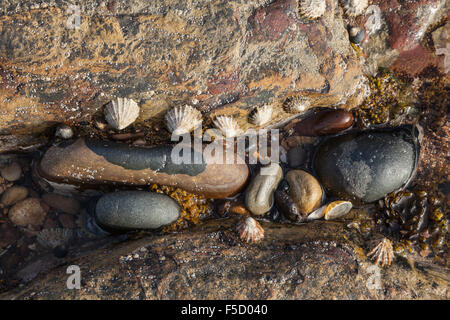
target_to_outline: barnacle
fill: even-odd
[[[73,230],[65,228],[55,228],[53,229],[45,229],[39,232],[37,236],[37,240],[39,244],[46,248],[53,249],[57,247],[66,247],[74,236]]]
[[[249,243],[253,243],[258,242],[264,238],[264,231],[262,227],[260,225],[254,218],[250,217],[246,217],[246,218],[239,221],[236,227],[236,231],[237,231],[241,240],[246,242]]]
[[[273,110],[271,106],[269,105],[265,105],[263,106],[254,108],[250,113],[249,116],[249,122],[258,126],[261,126],[271,121]]]
[[[134,100],[126,98],[118,98],[112,101],[106,106],[104,110],[106,120],[114,129],[121,130],[127,127],[135,121],[139,115],[140,109],[136,102]]]
[[[294,96],[288,98],[284,101],[283,106],[284,110],[289,113],[302,113],[308,110],[311,106],[311,99],[306,97],[300,96]]]
[[[179,135],[191,132],[196,128],[201,125],[202,121],[201,112],[189,105],[180,106],[173,108],[166,113],[165,118],[167,128],[174,134]]]
[[[301,17],[311,20],[314,20],[319,18],[323,15],[324,15],[326,8],[326,0],[298,0],[297,4],[298,10],[299,13]]]
[[[366,255],[374,260],[376,265],[380,264],[382,266],[390,265],[394,258],[394,253],[391,241],[386,238],[384,238]]]
[[[216,128],[220,130],[226,137],[231,138],[239,136],[242,132],[242,131],[237,123],[235,119],[229,116],[217,116],[214,120],[213,122]]]
[[[346,14],[350,16],[358,16],[364,13],[365,10],[368,6],[368,0],[340,0],[340,2],[343,7]]]

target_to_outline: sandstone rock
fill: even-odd
[[[272,206],[274,201],[274,192],[282,178],[283,174],[281,167],[277,163],[273,163],[266,167],[262,167],[260,171],[253,179],[247,189],[245,195],[245,202],[246,206],[250,212],[256,215],[262,215],[268,212]]]
[[[40,200],[36,198],[29,198],[19,202],[12,207],[9,211],[8,215],[10,220],[16,225],[25,227],[25,226],[29,225],[37,226],[41,225],[44,221],[46,213],[43,209],[40,204]]]
[[[215,153],[193,152],[188,159],[192,164],[182,163],[177,165],[171,155],[174,146],[162,146],[151,148],[139,147],[120,143],[104,141],[80,139],[69,143],[62,143],[49,149],[42,158],[38,167],[38,173],[45,179],[58,183],[69,183],[87,186],[93,186],[101,184],[117,184],[137,186],[143,186],[155,183],[168,186],[174,186],[196,194],[200,194],[212,198],[224,198],[235,194],[243,188],[250,173],[246,164],[219,164],[214,157]],[[194,163],[195,155],[199,156],[198,164]]]
[[[321,186],[315,177],[305,171],[301,170],[290,170],[286,176],[286,180],[289,185],[289,194],[292,198],[295,203],[302,214],[306,214],[310,213],[316,209],[320,206],[322,200],[323,194]]]
[[[176,221],[180,214],[180,206],[172,199],[165,195],[156,193],[140,191],[123,191],[104,195],[99,199],[95,209],[95,217],[98,224],[109,229],[121,230],[140,229],[156,229]]]
[[[1,203],[6,206],[10,206],[14,204],[27,198],[28,194],[29,193],[27,188],[22,186],[13,186],[5,191],[1,198]]]
[[[17,162],[13,162],[1,168],[0,169],[0,173],[4,179],[5,179],[12,182],[17,180],[21,178],[22,170],[20,166]]]
[[[104,4],[85,0],[78,2],[81,14],[78,26],[75,12],[68,14],[68,3],[45,0],[31,7],[30,2],[11,0],[0,13],[0,38],[1,74],[0,98],[4,103],[0,120],[0,134],[40,132],[53,122],[69,123],[88,120],[115,96],[133,98],[141,107],[141,116],[147,118],[161,117],[169,106],[195,103],[204,114],[222,106],[221,113],[240,113],[239,123],[244,130],[250,126],[246,116],[252,108],[265,104],[274,104],[273,123],[287,118],[280,105],[287,95],[300,94],[311,96],[314,105],[338,105],[344,103],[360,89],[361,69],[359,58],[350,45],[345,25],[334,1],[327,2],[329,7],[321,19],[312,22],[298,17],[296,0],[280,0],[267,3],[257,0],[215,0],[204,3],[163,0],[155,2],[118,0],[116,10],[110,12]]]
[[[63,196],[58,194],[52,193],[47,193],[42,196],[42,200],[51,207],[52,207],[66,213],[73,214],[77,214],[80,209],[80,205],[79,201],[73,198]]]

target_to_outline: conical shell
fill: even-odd
[[[134,100],[126,98],[118,98],[112,101],[105,107],[104,112],[106,121],[114,128],[118,130],[121,130],[127,127],[135,121],[139,115],[140,109],[136,102]]]
[[[249,119],[250,123],[255,124],[253,125],[261,126],[271,121],[272,117],[273,110],[271,106],[269,105],[265,105],[263,106],[254,108],[250,113],[249,115]]]
[[[236,230],[238,233],[241,240],[246,242],[249,243],[254,243],[259,241],[263,239],[264,237],[264,231],[260,224],[253,218],[251,217],[247,217],[239,222],[237,226]]]
[[[175,107],[168,111],[165,117],[166,125],[170,132],[177,135],[181,135],[192,131],[196,128],[202,123],[202,119],[201,112],[194,108],[188,105]]]
[[[311,106],[311,99],[306,97],[300,96],[294,96],[286,99],[283,105],[284,110],[289,113],[293,113],[297,114],[298,113],[302,113],[308,110]]]
[[[368,0],[340,0],[340,2],[345,12],[348,16],[358,16],[364,13],[365,10],[368,6]]]
[[[314,20],[319,18],[323,15],[324,15],[326,8],[326,0],[298,0],[298,11],[301,17],[311,20]]]
[[[242,132],[242,131],[234,118],[233,118],[229,116],[217,116],[213,122],[216,128],[220,130],[226,137],[235,137],[239,136]]]

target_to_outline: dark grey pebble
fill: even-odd
[[[122,191],[104,195],[98,200],[95,211],[95,217],[97,222],[100,226],[108,229],[123,230],[148,229],[156,229],[174,222],[177,220],[180,214],[180,206],[172,199],[166,195],[156,193],[141,191]]]
[[[357,27],[351,27],[349,30],[349,37],[351,42],[357,44],[361,44],[364,39],[365,35],[364,31],[361,28]]]
[[[356,133],[351,133],[329,139],[319,146],[314,161],[314,168],[321,182],[328,194],[357,203],[369,203],[380,199],[389,193],[399,189],[406,184],[414,172],[418,155],[412,135],[407,130],[398,129],[389,131],[368,131]]]

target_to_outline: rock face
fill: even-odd
[[[357,203],[363,202],[367,203],[375,201],[400,188],[408,181],[414,172],[418,155],[410,133],[402,129],[386,131],[368,131],[348,134],[328,139],[319,147],[314,160],[314,167],[322,184],[330,194]]]
[[[243,188],[250,173],[246,164],[222,164],[215,162],[214,153],[199,152],[193,151],[185,163],[176,164],[172,156],[173,146],[163,146],[151,148],[137,147],[121,143],[93,140],[79,139],[75,141],[62,143],[49,149],[42,158],[37,169],[40,176],[51,182],[84,186],[93,186],[103,184],[118,184],[134,186],[143,186],[155,183],[161,185],[178,187],[192,193],[204,195],[211,198],[224,198],[235,194]]]
[[[365,250],[356,244],[348,244],[349,230],[339,223],[317,221],[298,226],[289,226],[261,222],[265,232],[264,240],[257,244],[243,244],[231,227],[236,223],[228,220],[214,220],[194,230],[172,234],[150,236],[97,250],[83,257],[70,260],[66,263],[23,287],[1,294],[0,299],[195,299],[381,299],[449,299],[448,269],[415,263],[415,270],[406,263],[395,263],[389,268],[383,268],[378,286],[372,286],[374,275],[373,266],[363,254]],[[68,278],[66,271],[68,265],[78,265],[81,269],[81,289],[68,291],[66,283]],[[172,318],[179,317],[179,309],[173,312]],[[62,265],[60,259],[56,265]],[[166,315],[172,312],[169,308]]]
[[[274,122],[288,117],[279,106],[286,97],[293,94],[304,94],[311,97],[314,105],[336,105],[348,102],[345,107],[351,108],[361,83],[361,68],[359,58],[351,46],[336,0],[327,0],[326,14],[315,22],[299,18],[296,0],[261,1],[257,0],[225,0],[180,2],[176,0],[164,0],[151,2],[140,0],[131,1],[119,0],[110,5],[84,0],[78,2],[79,6],[72,6],[68,3],[45,0],[37,4],[31,1],[12,0],[3,6],[0,16],[0,96],[2,103],[2,115],[0,119],[0,134],[39,132],[56,122],[69,123],[90,120],[91,116],[116,97],[134,98],[141,108],[140,120],[161,116],[172,105],[195,104],[204,114],[223,106],[222,113],[239,113],[242,129],[251,125],[246,122],[249,111],[254,107],[269,103],[275,104]]]
[[[180,212],[180,206],[172,199],[165,195],[156,193],[140,191],[124,191],[104,195],[97,201],[95,212],[95,218],[99,225],[112,229],[120,230],[121,229],[127,230],[138,229],[155,229],[170,224],[178,219]]]

